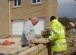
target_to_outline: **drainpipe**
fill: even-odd
[[[1,5],[1,1],[3,0],[0,0],[0,36],[1,38],[1,31],[2,33],[1,28],[1,15],[2,11],[1,10],[2,10]]]
[[[8,0],[9,4],[9,36],[11,36],[11,11],[10,4],[10,0]]]

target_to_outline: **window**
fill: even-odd
[[[21,0],[14,0],[14,6],[20,6],[21,4]]]
[[[25,21],[23,20],[13,20],[12,23],[12,35],[22,35],[24,24]],[[45,27],[45,18],[41,17],[43,18],[39,18],[39,23],[38,21],[37,25],[34,26],[35,34],[37,35],[41,35],[41,31],[43,31]]]
[[[41,4],[41,0],[32,0],[32,4]]]
[[[36,0],[33,0],[33,3],[36,3]]]
[[[41,35],[41,32],[44,30],[45,26],[45,18],[39,18],[39,23],[38,21],[37,25],[34,26],[35,34],[37,35]]]
[[[12,21],[12,35],[22,35],[23,30],[24,20],[16,20]]]
[[[40,2],[40,0],[37,0],[37,2]]]

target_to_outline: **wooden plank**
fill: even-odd
[[[38,51],[40,51],[46,48],[46,45],[40,44],[41,45],[37,45],[38,49]]]
[[[17,55],[28,55],[28,53],[27,52],[23,52],[19,54]]]
[[[14,48],[4,47],[0,47],[0,54],[9,55],[16,55],[28,49],[29,49],[29,47],[21,48]]]
[[[37,54],[38,55],[44,55],[48,52],[46,48],[44,49]]]
[[[28,49],[30,48],[28,47],[24,47],[26,48],[22,48],[17,50],[12,51],[9,53],[7,54],[10,55],[16,55],[23,52]]]
[[[28,55],[37,55],[38,51],[38,47],[33,47],[29,49],[25,52],[28,52]]]
[[[6,54],[10,52],[16,50],[20,50],[17,48],[12,48],[0,47],[0,53],[2,53]]]
[[[38,38],[40,39],[35,39],[33,43],[48,43],[49,42],[48,38]]]

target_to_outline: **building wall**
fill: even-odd
[[[9,36],[9,21],[8,17],[9,19],[8,12],[8,0],[1,0],[1,4],[0,5],[1,9],[0,16],[0,23],[1,21],[0,27],[1,27],[0,31],[1,33],[0,38],[4,38]]]
[[[58,16],[57,12],[58,14],[57,10],[58,12],[57,7],[58,7],[57,0],[48,0],[47,6],[46,9],[46,26],[49,26],[49,22],[51,21],[49,21],[51,16],[55,16],[58,17]]]
[[[21,7],[14,8],[13,4],[13,0],[11,0],[11,18],[12,20],[19,19],[28,19],[30,17],[45,17],[47,21],[45,22],[48,23],[49,19],[50,16],[53,15],[57,16],[57,0],[42,0],[42,3],[37,5],[33,5],[31,4],[31,0],[22,0],[22,4]],[[48,24],[47,25],[48,27]]]
[[[57,18],[57,0],[42,0],[42,3],[38,5],[33,5],[31,4],[31,0],[20,0],[22,1],[21,6],[16,8],[15,6],[14,8],[13,1],[15,0],[10,0],[10,20],[9,17],[9,7],[8,3],[9,5],[8,0],[2,0],[1,9],[2,7],[1,11],[2,9],[1,16],[1,31],[0,29],[1,33],[1,36],[0,37],[4,38],[2,37],[6,38],[4,37],[9,37],[10,35],[11,30],[12,32],[11,27],[12,29],[11,25],[12,27],[11,22],[11,20],[17,20],[22,19],[26,20],[30,17],[44,17],[46,21],[46,24],[45,24],[48,28],[49,24],[49,18],[53,15],[55,15]]]

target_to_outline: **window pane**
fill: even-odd
[[[14,0],[14,6],[18,5],[17,4],[17,0]]]
[[[36,4],[36,0],[32,0],[34,4],[35,2]]]
[[[21,0],[18,0],[18,5],[21,5]]]
[[[23,31],[23,29],[24,21],[22,20],[15,20],[17,21],[13,21],[12,24],[12,34],[15,35],[21,35]]]
[[[37,2],[40,2],[40,0],[37,0]]]
[[[45,19],[44,18],[40,18],[38,23],[36,23],[38,24],[34,26],[35,34],[37,35],[41,35],[41,31],[43,31],[45,27]]]

